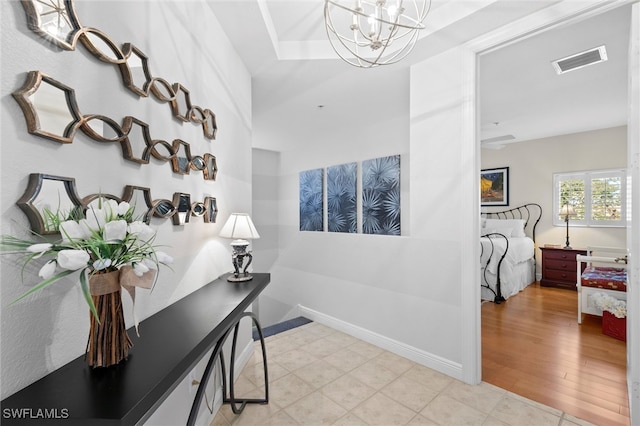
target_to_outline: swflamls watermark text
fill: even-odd
[[[6,419],[65,419],[69,418],[69,411],[65,408],[60,409],[54,408],[50,409],[34,408],[4,408],[2,411],[2,417]]]

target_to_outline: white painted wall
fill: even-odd
[[[470,101],[461,95],[460,74],[452,72],[460,58],[454,54],[442,55],[411,70],[411,102],[404,111],[396,111],[388,120],[336,131],[328,125],[325,132],[310,132],[303,148],[281,152],[279,162],[279,255],[272,268],[273,285],[261,296],[260,315],[276,322],[298,315],[297,305],[301,305],[304,312],[370,339],[461,379],[462,350],[460,336],[464,316],[461,311],[461,292],[473,290],[474,281],[464,281],[466,267],[460,267],[474,249],[467,248],[463,220],[477,213],[477,194],[463,189],[474,187],[475,149],[463,149],[459,120],[464,118],[464,103]],[[401,237],[299,231],[298,175],[301,171],[401,153],[403,212]],[[256,127],[254,137],[264,137]],[[467,268],[475,268],[473,259]],[[288,137],[284,130],[279,138]],[[466,210],[475,201],[476,207]]]
[[[260,235],[259,239],[253,240],[251,244],[253,255],[252,271],[270,271],[277,260],[279,249],[279,228],[278,224],[279,196],[278,188],[280,153],[262,149],[252,149],[253,174],[252,181],[252,219]],[[253,312],[258,316],[261,326],[265,327],[277,323],[289,312],[290,308],[271,298],[266,294],[261,294],[253,305]]]
[[[153,292],[138,291],[136,307],[140,320],[148,317],[231,269],[229,241],[218,238],[217,233],[231,211],[251,211],[251,85],[250,76],[205,2],[138,2],[81,0],[75,2],[80,23],[103,30],[119,45],[130,41],[148,56],[151,73],[171,83],[179,82],[190,91],[192,104],[210,108],[216,113],[219,130],[215,142],[204,138],[200,126],[179,122],[171,116],[169,105],[150,98],[139,98],[123,87],[117,68],[99,61],[80,45],[75,51],[61,51],[27,28],[24,10],[19,1],[2,1],[1,103],[2,109],[1,179],[1,233],[28,237],[28,221],[15,204],[25,190],[29,173],[44,173],[75,178],[80,196],[101,192],[121,195],[126,184],[151,187],[152,199],[171,199],[174,192],[190,193],[194,202],[210,195],[217,198],[220,211],[217,224],[205,224],[201,218],[193,218],[186,226],[173,226],[170,220],[154,218],[150,224],[158,230],[157,240],[176,259],[172,270],[164,269]],[[13,306],[8,304],[36,283],[38,266],[28,266],[21,280],[21,263],[13,257],[2,255],[1,261],[1,325],[2,399],[81,355],[86,345],[89,315],[76,278],[67,279]],[[216,182],[206,181],[196,172],[183,176],[172,173],[170,165],[152,158],[150,165],[140,165],[123,160],[119,145],[95,142],[79,132],[72,144],[64,145],[28,134],[23,114],[11,94],[21,87],[29,70],[39,70],[74,88],[80,112],[102,114],[120,122],[125,115],[132,115],[150,124],[152,138],[168,140],[179,138],[190,143],[192,155],[211,153],[216,155],[220,171]],[[250,341],[249,326],[243,328],[240,349]],[[128,326],[132,325],[129,301],[125,298],[125,313]],[[146,338],[142,326],[140,339]]]
[[[629,222],[627,241],[630,257],[628,294],[627,349],[627,380],[631,423],[636,424],[640,418],[640,299],[640,236],[640,214],[627,215]],[[628,81],[629,85],[628,114],[628,180],[632,182],[630,194],[631,201],[629,205],[630,211],[640,212],[640,156],[640,91],[640,4],[636,3],[632,8],[630,41],[629,46],[629,68]]]
[[[499,150],[481,149],[481,164],[483,169],[509,166],[510,192],[510,205],[506,207],[494,207],[485,209],[489,211],[498,211],[532,202],[542,205],[543,215],[536,229],[536,240],[538,247],[547,244],[564,244],[566,237],[566,227],[552,225],[553,211],[553,174],[563,172],[623,168],[627,167],[627,126],[618,127],[510,144]],[[626,228],[586,227],[573,226],[570,221],[569,235],[572,247],[602,246],[613,247],[626,247]]]

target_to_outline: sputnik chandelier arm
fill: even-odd
[[[413,48],[418,38],[419,30],[424,29],[423,22],[427,15],[431,6],[431,0],[325,0],[324,14],[326,31],[332,48],[341,59],[354,66],[364,68],[370,68],[380,65],[396,63],[408,55]]]

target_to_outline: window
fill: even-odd
[[[559,214],[561,207],[566,204],[572,205],[576,216],[570,217],[570,224],[586,226],[613,226],[622,227],[626,226],[626,172],[623,168],[613,170],[604,170],[554,174],[554,180],[553,225],[564,225],[564,217]]]

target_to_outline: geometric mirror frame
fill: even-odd
[[[217,199],[214,197],[206,196],[204,202],[205,208],[204,223],[216,223],[218,211],[217,203]]]
[[[106,34],[96,28],[82,26],[77,18],[73,0],[21,0],[27,15],[28,27],[39,35],[66,50],[74,50],[78,40],[97,60],[117,66],[120,72],[123,84],[127,89],[141,97],[146,97],[151,93],[161,102],[170,104],[172,115],[178,120],[201,125],[204,137],[215,140],[217,132],[216,116],[210,109],[192,105],[189,91],[179,83],[171,84],[164,79],[157,77],[153,77],[149,69],[148,58],[143,52],[131,43],[124,43],[121,48]]]
[[[29,28],[60,47],[66,50],[74,50],[77,39],[80,34],[81,27],[73,6],[73,1],[69,0],[22,0],[22,4],[25,10],[27,17],[27,23]]]
[[[58,218],[62,215],[63,220],[75,217],[82,212],[83,204],[77,193],[74,178],[56,176],[32,172],[29,176],[29,182],[24,194],[16,203],[21,208],[28,218],[32,230],[41,235],[49,235],[58,233],[57,223],[53,216]]]
[[[28,132],[45,138],[63,143],[71,143],[78,128],[83,122],[82,117],[76,102],[74,89],[61,83],[39,71],[30,71],[22,87],[12,94],[21,108],[26,121]]]

